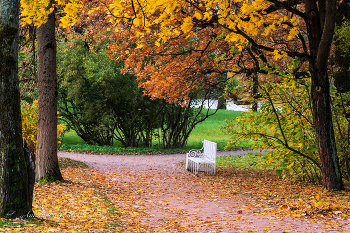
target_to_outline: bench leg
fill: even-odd
[[[196,166],[198,164],[193,161],[191,161],[191,173],[195,174],[196,172]]]
[[[198,176],[200,165],[199,163],[196,163],[195,171],[195,175]]]
[[[186,170],[188,170],[188,165],[189,167],[188,161],[189,163],[188,156],[188,152],[186,155]]]
[[[190,172],[197,176],[198,176],[199,172],[200,171],[204,171],[206,174],[210,174],[214,175],[216,172],[216,164],[203,164],[195,162],[191,160],[187,160],[189,161],[186,161],[186,169]],[[201,169],[202,166],[202,170]]]

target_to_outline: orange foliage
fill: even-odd
[[[259,224],[259,220],[266,219],[271,230],[278,228],[280,233],[288,229],[297,230],[293,227],[302,225],[303,232],[310,230],[306,224],[313,223],[311,230],[317,226],[321,229],[342,232],[348,231],[349,227],[347,223],[350,212],[349,192],[327,192],[318,185],[294,183],[279,179],[270,172],[242,167],[218,167],[217,176],[202,176],[196,177],[183,172],[177,168],[169,175],[169,170],[133,171],[121,169],[117,173],[91,169],[82,169],[81,163],[61,157],[62,164],[70,165],[61,170],[66,181],[49,184],[37,184],[35,188],[33,207],[36,215],[35,221],[30,222],[19,220],[22,225],[15,227],[16,220],[0,227],[0,231],[5,232],[88,232],[92,231],[97,232],[198,232],[221,231],[230,232],[260,230],[253,224]],[[210,208],[219,209],[223,211],[213,214],[204,212]],[[177,203],[187,203],[179,206]],[[212,214],[207,218],[202,217]],[[238,225],[240,230],[235,230]],[[316,220],[318,225],[314,225]]]
[[[133,72],[137,74],[140,87],[145,88],[145,93],[150,95],[154,98],[166,98],[170,102],[186,101],[192,89],[217,85],[226,80],[223,76],[228,72],[241,77],[248,77],[253,73],[260,73],[261,82],[271,81],[271,75],[266,77],[267,72],[266,67],[272,70],[276,67],[286,72],[290,69],[286,66],[294,56],[307,57],[306,39],[298,32],[306,26],[301,17],[267,1],[239,1],[190,1],[185,3],[176,0],[172,4],[179,3],[178,7],[174,7],[164,4],[153,5],[159,10],[150,9],[149,5],[136,4],[136,2],[122,2],[118,9],[113,0],[87,1],[83,4],[85,8],[80,15],[81,24],[85,29],[85,37],[96,43],[109,40],[109,49],[108,53],[112,59],[125,60],[124,72]],[[296,71],[303,70],[305,64],[303,60]],[[301,5],[296,5],[296,10],[303,10]],[[291,59],[281,59],[289,56]]]

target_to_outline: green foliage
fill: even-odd
[[[226,132],[234,136],[234,140],[252,140],[252,149],[257,149],[261,151],[265,149],[269,149],[263,157],[262,166],[274,166],[277,174],[282,177],[288,177],[310,181],[320,181],[320,168],[315,136],[313,129],[313,122],[311,110],[310,95],[310,81],[306,79],[301,82],[290,77],[285,77],[279,84],[273,83],[267,84],[259,89],[262,96],[263,102],[259,111],[245,113],[241,116],[236,118],[236,122],[230,121],[225,127]]]
[[[61,46],[58,47],[57,60],[58,67],[57,72],[59,91],[59,106],[60,116],[63,116],[63,120],[70,129],[74,129],[81,138],[88,143],[95,144],[109,145],[113,137],[114,128],[109,128],[110,124],[109,120],[114,113],[106,107],[106,103],[101,100],[102,91],[100,87],[106,85],[101,79],[102,85],[88,81],[91,76],[87,75],[87,70],[91,71],[92,68],[86,67],[90,58],[89,52],[80,44],[72,48]],[[103,63],[110,64],[109,58],[100,61],[99,65],[103,68],[101,72],[106,75],[101,78],[108,78],[116,72],[116,67],[108,66],[103,67]],[[90,59],[99,59],[94,57]],[[92,79],[96,77],[93,75]]]
[[[114,147],[90,145],[85,145],[84,141],[72,130],[67,132],[64,134],[63,143],[60,148],[61,151],[73,151],[87,153],[121,154],[126,153],[134,154],[135,153],[175,153],[181,152],[182,153],[186,152],[190,149],[198,149],[202,148],[204,139],[206,139],[217,143],[218,149],[224,149],[227,145],[227,143],[231,137],[219,129],[225,125],[225,120],[234,119],[239,116],[241,112],[226,110],[219,110],[216,114],[209,117],[204,121],[198,124],[192,132],[189,137],[187,144],[184,149],[160,149],[158,145],[158,138],[153,138],[152,148],[122,148],[122,144],[114,142]],[[241,148],[249,148],[252,143],[241,140],[237,145],[233,145],[228,149]],[[209,110],[212,113],[216,110]]]
[[[189,150],[173,148],[166,149],[152,148],[146,147],[148,148],[142,148],[126,147],[128,148],[121,147],[105,146],[91,145],[85,144],[81,145],[77,145],[63,144],[60,148],[61,151],[68,151],[68,152],[72,151],[82,153],[106,154],[124,154],[122,155],[129,154],[133,155],[142,154],[168,154],[181,153],[185,153]]]
[[[195,109],[174,104],[170,104],[160,99],[152,100],[147,96],[143,95],[143,91],[139,88],[135,77],[130,74],[121,74],[122,63],[109,59],[107,55],[102,52],[98,53],[85,49],[83,41],[75,41],[75,47],[69,47],[65,45],[61,45],[58,50],[58,69],[59,103],[60,115],[69,129],[73,129],[87,144],[113,146],[113,140],[120,141],[124,147],[152,147],[153,138],[158,137],[158,148],[177,148],[184,147],[191,132],[196,125],[212,114],[202,108]]]
[[[60,180],[62,180],[62,177],[60,176],[56,176],[58,175],[50,173],[46,175],[37,182],[40,183],[50,183]]]
[[[311,89],[310,79],[306,78],[302,80],[298,80],[293,77],[284,76],[280,83],[271,83],[260,87],[260,92],[262,96],[262,102],[261,109],[257,112],[252,112],[245,113],[238,117],[233,121],[228,122],[225,127],[225,131],[233,136],[233,141],[229,144],[234,145],[237,140],[252,140],[252,149],[264,150],[268,150],[264,156],[261,165],[265,166],[274,166],[277,174],[281,177],[291,177],[289,178],[315,182],[321,182],[320,164],[315,134],[313,126],[313,118],[311,110],[311,97],[310,93]],[[333,120],[335,132],[337,150],[342,174],[347,174],[350,181],[350,155],[349,151],[350,139],[350,93],[337,93],[336,88],[332,86],[331,91]]]
[[[163,148],[181,148],[185,146],[188,138],[190,134],[196,125],[201,122],[205,120],[209,115],[209,110],[203,110],[207,112],[206,116],[202,114],[202,108],[197,109],[190,107],[193,99],[190,99],[188,107],[183,107],[177,104],[168,104],[163,100],[164,105],[163,109],[160,113],[159,123],[161,134],[157,136],[161,137],[161,143]],[[215,114],[215,112],[211,114]]]
[[[350,144],[350,92],[344,93],[337,93],[335,88],[331,88],[332,98],[332,109],[334,126],[336,142],[337,149],[337,153],[340,161],[340,166],[343,174],[347,174],[347,179],[350,180],[350,152],[349,148]]]
[[[35,31],[33,26],[20,27],[19,47],[19,51],[18,56],[19,66],[18,73],[20,81],[20,86],[21,100],[31,104],[33,100],[38,99],[36,86],[35,79],[37,70],[36,49],[36,40]]]
[[[225,85],[223,89],[223,96],[226,96],[230,98],[231,99],[237,100],[238,96],[239,96],[242,94],[243,90],[242,84],[241,86],[240,83],[236,78],[232,77],[233,78],[229,78],[224,84]]]
[[[338,44],[336,49],[340,51],[343,55],[344,56],[347,54],[350,48],[350,23],[348,20],[344,20],[342,24],[336,28],[335,39],[335,40],[337,43]]]

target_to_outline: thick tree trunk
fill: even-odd
[[[38,60],[37,84],[38,86],[38,132],[37,137],[36,166],[36,181],[51,182],[58,180],[62,180],[62,176],[58,165],[57,148],[57,87],[56,64],[56,51],[55,28],[55,15],[54,11],[49,17],[47,22],[39,27],[37,32]],[[51,5],[54,2],[51,0]]]
[[[220,98],[219,96],[218,101],[217,109],[225,109],[226,111],[226,99],[225,99],[221,97]]]
[[[327,74],[327,67],[334,31],[335,24],[336,0],[328,0],[317,4],[317,0],[309,0],[305,2],[305,8],[307,16],[307,25],[311,58],[310,61],[310,68],[312,83],[311,89],[312,95],[313,112],[315,133],[318,146],[318,150],[320,158],[324,187],[329,190],[340,190],[344,189],[337,153],[333,126],[330,102],[330,91],[329,82]]]
[[[321,165],[323,178],[323,183],[326,189],[331,190],[340,190],[344,189],[342,178],[339,165],[339,160],[337,154],[334,132],[333,127],[332,117],[330,103],[330,93],[328,78],[325,70],[324,72],[319,72],[315,73],[312,82],[312,98],[315,129],[316,137],[318,145],[318,150],[320,158]]]
[[[28,195],[29,190],[28,177],[23,146],[21,117],[19,84],[18,73],[18,55],[19,11],[19,0],[0,0],[0,96],[0,217],[7,217],[11,218],[15,217],[24,216],[31,212],[31,204]]]

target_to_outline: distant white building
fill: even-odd
[[[232,102],[234,101],[228,101],[230,102],[226,102],[226,108],[227,110],[240,111],[248,111],[251,106],[249,105],[237,105]],[[213,99],[209,99],[204,101],[204,108],[216,109],[217,108],[218,100]],[[200,107],[202,103],[203,100],[198,100],[198,102],[192,104],[192,107]]]

